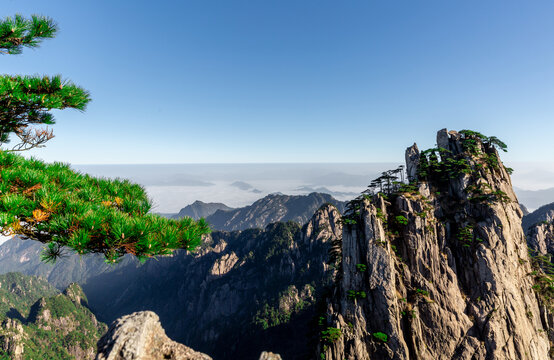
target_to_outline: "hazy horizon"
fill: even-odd
[[[378,162],[365,163],[282,163],[194,164],[138,164],[70,165],[76,170],[96,176],[126,178],[144,186],[154,205],[152,211],[162,213],[176,213],[182,208],[198,200],[205,202],[220,202],[232,207],[246,206],[271,193],[279,192],[289,195],[302,195],[315,191],[328,193],[338,199],[343,201],[352,199],[365,189],[370,182],[384,171],[395,168],[402,163]],[[515,169],[511,179],[518,198],[521,192],[524,196],[519,200],[530,209],[537,209],[537,199],[530,205],[524,202],[534,191],[554,188],[554,177],[550,169],[554,169],[554,164],[528,162],[507,164]],[[544,203],[553,202],[554,198],[545,198]]]

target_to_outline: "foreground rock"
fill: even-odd
[[[98,343],[98,353],[95,360],[162,360],[166,359],[177,360],[211,360],[211,357],[205,354],[197,352],[168,338],[160,323],[158,316],[155,313],[148,311],[134,313],[123,317],[115,321],[110,327],[107,333],[102,337]]]
[[[417,148],[412,147],[407,150],[408,170],[419,179],[417,183],[383,197],[379,195],[359,199],[345,216],[347,225],[343,230],[341,261],[337,284],[328,303],[326,314],[320,322],[323,328],[318,355],[329,359],[548,359],[550,346],[548,337],[550,317],[543,314],[546,310],[538,299],[525,237],[521,225],[522,212],[512,189],[510,179],[492,144],[473,136],[443,130],[438,133],[437,143],[441,149],[440,157],[429,153],[417,156]]]
[[[279,354],[275,354],[271,352],[265,352],[264,350],[260,356],[259,360],[282,360],[281,356]]]

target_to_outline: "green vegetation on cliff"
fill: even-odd
[[[0,276],[0,321],[3,325],[0,329],[0,338],[4,339],[0,346],[0,353],[11,358],[14,354],[8,350],[19,352],[24,360],[31,359],[49,359],[56,360],[75,359],[77,355],[82,358],[92,359],[96,348],[96,343],[107,329],[106,325],[97,321],[95,317],[87,307],[87,300],[79,285],[72,284],[62,295],[43,279],[16,273],[9,273]]]

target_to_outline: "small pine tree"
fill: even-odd
[[[0,77],[0,146],[9,143],[10,137],[15,135],[21,141],[10,149],[0,149],[0,231],[5,235],[15,234],[47,244],[42,256],[43,261],[54,261],[63,254],[63,248],[69,248],[80,254],[93,253],[104,253],[107,262],[114,262],[127,253],[133,254],[141,260],[157,255],[168,254],[177,249],[194,250],[210,230],[204,220],[195,221],[189,218],[170,220],[149,213],[151,203],[142,187],[125,180],[99,179],[73,171],[69,166],[60,163],[48,164],[35,159],[26,159],[14,152],[42,146],[54,136],[51,130],[32,128],[33,125],[55,123],[50,110],[71,108],[83,111],[91,98],[87,91],[67,81],[62,81],[60,76],[48,77],[28,77],[4,75]],[[41,40],[54,37],[57,27],[52,19],[33,15],[29,20],[17,15],[0,20],[0,54],[20,54],[23,47],[37,47]]]

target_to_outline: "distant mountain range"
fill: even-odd
[[[253,203],[252,205],[237,209],[229,210],[220,209],[216,211],[211,215],[207,216],[206,220],[213,229],[228,231],[242,230],[252,228],[265,228],[268,224],[280,221],[292,221],[302,224],[306,223],[318,208],[327,203],[334,205],[341,214],[344,210],[345,203],[334,199],[331,195],[313,192],[307,195],[293,195],[271,194]]]
[[[342,213],[346,203],[338,200],[326,193],[313,192],[307,195],[286,195],[279,193],[270,194],[258,200],[251,205],[240,208],[232,208],[221,203],[205,203],[201,201],[197,201],[181,209],[178,214],[158,214],[170,218],[180,218],[187,216],[194,219],[205,218],[213,230],[232,231],[253,228],[265,228],[268,224],[280,221],[294,221],[300,224],[306,223],[318,208],[327,203],[334,205]],[[238,184],[244,186],[249,184]]]

